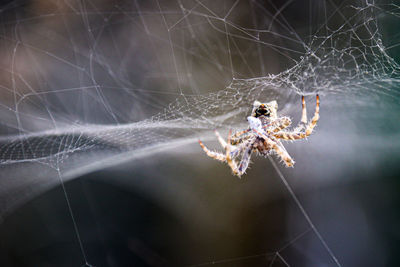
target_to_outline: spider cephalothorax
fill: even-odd
[[[311,134],[319,118],[319,97],[317,94],[316,99],[316,107],[314,115],[311,121],[307,123],[306,107],[304,97],[302,97],[302,116],[301,121],[297,127],[290,131],[284,130],[292,123],[289,117],[278,117],[277,112],[278,105],[276,101],[272,101],[267,103],[262,103],[258,101],[254,102],[251,116],[247,118],[249,125],[247,129],[237,132],[233,134],[229,131],[227,143],[216,130],[215,133],[220,143],[225,150],[225,154],[216,152],[209,150],[199,139],[199,144],[208,156],[223,162],[227,162],[235,175],[240,176],[244,174],[249,165],[251,154],[254,151],[263,156],[267,156],[273,152],[278,155],[287,167],[292,167],[295,163],[282,144],[281,140],[296,140],[305,138]],[[235,158],[242,156],[238,166]]]
[[[262,103],[256,100],[253,104],[253,107],[251,116],[258,118],[259,117],[263,117],[261,116],[267,117],[271,119],[275,119],[277,117],[277,113],[278,105],[276,101],[275,100],[267,103]]]

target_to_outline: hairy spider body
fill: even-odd
[[[199,139],[199,144],[207,155],[222,162],[226,162],[232,170],[233,174],[239,177],[244,174],[249,165],[252,152],[256,152],[265,157],[273,153],[280,157],[287,167],[293,167],[294,161],[287,152],[280,140],[294,140],[303,139],[307,137],[311,134],[317,123],[319,118],[319,97],[317,94],[316,99],[316,107],[314,115],[311,121],[307,122],[306,104],[303,95],[302,100],[302,117],[298,126],[291,131],[285,130],[291,125],[291,121],[289,117],[278,117],[277,112],[278,106],[276,101],[272,101],[267,103],[262,103],[258,101],[254,102],[251,116],[247,117],[249,127],[232,135],[230,130],[226,142],[216,130],[215,133],[220,144],[225,150],[225,154],[209,150]],[[238,165],[235,159],[241,156],[241,159]]]

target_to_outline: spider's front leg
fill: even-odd
[[[307,124],[307,118],[306,105],[304,96],[302,96],[302,114],[301,123],[306,124]],[[317,94],[317,101],[319,100],[319,96]],[[319,104],[318,102],[317,106]]]
[[[290,126],[291,124],[292,123],[290,118],[288,117],[282,117],[277,119],[273,122],[268,124],[263,125],[263,127],[262,127],[267,133],[278,132]]]
[[[301,120],[297,127],[292,131],[294,132],[299,132],[305,129],[307,125],[307,116],[306,105],[305,98],[303,95],[301,99],[302,101],[302,115]]]
[[[304,97],[302,98],[303,110],[302,118],[301,123],[303,123],[304,124],[296,128],[294,132],[285,132],[281,131],[274,134],[273,133],[274,137],[286,140],[293,140],[302,139],[307,137],[311,134],[317,123],[319,119],[319,110],[320,102],[319,95],[317,95],[316,98],[316,107],[314,115],[311,121],[311,122],[306,125],[307,121],[306,110],[305,104]],[[304,133],[299,130],[304,130],[302,129],[305,128]],[[307,126],[302,126],[305,125]]]
[[[316,96],[316,107],[314,115],[311,122],[307,125],[305,132],[306,136],[309,136],[312,132],[316,125],[319,119],[319,115],[320,99],[318,93]]]

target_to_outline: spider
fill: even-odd
[[[295,162],[290,156],[284,147],[280,139],[285,140],[294,140],[303,139],[307,137],[311,134],[319,119],[319,96],[316,94],[316,106],[314,115],[311,121],[307,122],[306,106],[304,96],[302,96],[302,116],[299,125],[291,131],[284,130],[291,125],[291,118],[284,116],[279,118],[277,114],[278,105],[275,100],[267,103],[262,103],[258,101],[254,102],[251,116],[247,117],[249,127],[242,131],[237,132],[232,135],[232,130],[229,131],[227,143],[215,129],[215,133],[219,142],[225,151],[225,154],[209,150],[199,139],[199,144],[208,156],[222,162],[226,162],[229,166],[234,174],[240,178],[245,172],[249,165],[252,151],[256,152],[265,157],[274,152],[284,163],[288,167],[293,167]],[[235,159],[242,155],[239,165]]]

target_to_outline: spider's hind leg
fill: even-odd
[[[284,163],[285,163],[286,167],[293,167],[295,163],[295,162],[288,153],[284,147],[280,142],[276,142],[276,147],[275,145],[274,149],[276,153],[281,159]]]
[[[226,153],[225,158],[226,156],[226,161],[231,169],[233,173],[239,177],[242,175],[238,173],[238,167],[236,162],[231,156],[231,147],[232,146],[228,145],[226,147]],[[228,135],[228,139],[227,143],[229,144],[231,143],[232,131],[230,130]]]
[[[236,175],[240,176],[239,177],[245,173],[246,169],[247,169],[250,162],[251,154],[253,149],[252,147],[248,147],[243,153],[243,156],[240,162],[239,166],[237,170],[237,174]]]
[[[264,146],[268,148],[272,148],[275,152],[285,163],[287,167],[293,167],[293,166],[295,162],[294,161],[287,152],[285,148],[279,143],[271,139],[267,136],[257,131],[256,132],[258,136],[263,138],[264,142]]]

